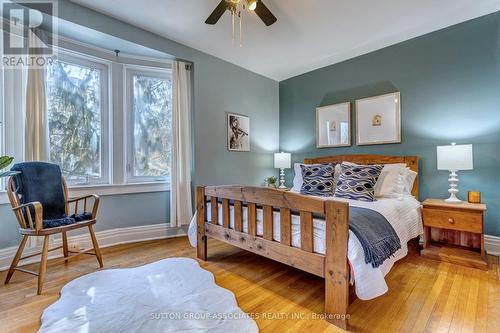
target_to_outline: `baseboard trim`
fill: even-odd
[[[152,240],[186,236],[188,226],[186,225],[179,228],[172,228],[165,224],[155,224],[151,225],[112,229],[95,232],[101,248],[130,243]],[[78,235],[68,237],[69,246],[74,250],[79,250],[91,247],[91,241],[88,232],[84,234]],[[485,248],[488,254],[496,256],[500,256],[500,237],[489,235],[485,235]],[[0,249],[0,271],[8,269],[18,247],[8,247],[10,248]],[[41,247],[36,247],[25,250],[24,255],[30,255],[41,251]],[[62,241],[60,237],[54,237],[51,243],[51,247],[62,246]],[[49,259],[62,257],[62,251],[54,251],[49,254]],[[39,262],[40,258],[36,256],[22,262],[24,264]]]
[[[188,225],[177,228],[172,228],[166,223],[122,228],[99,231],[95,233],[101,248],[122,244],[152,240],[186,236]],[[80,250],[92,247],[89,232],[68,237],[68,241],[70,249],[75,250]],[[0,271],[8,269],[17,250],[17,246],[3,249],[0,249]],[[62,240],[60,236],[54,236],[51,240],[51,247],[56,247],[62,245]],[[33,254],[41,251],[41,245],[25,250],[24,256]],[[22,261],[21,264],[28,264],[40,261],[40,256],[36,256]],[[58,250],[49,253],[49,259],[62,257],[62,250]]]
[[[486,235],[484,236],[485,246],[486,252],[491,255],[498,256],[500,257],[500,237],[490,235]]]

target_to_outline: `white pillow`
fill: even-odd
[[[396,163],[394,164],[385,164],[375,186],[375,197],[399,198],[403,195],[405,187],[408,172],[405,163]]]
[[[336,188],[338,181],[339,178],[342,170],[341,169],[341,163],[337,164],[336,163],[334,177],[334,182],[335,186],[334,187]],[[334,191],[335,193],[335,190]]]
[[[407,169],[407,174],[404,181],[404,188],[403,193],[412,195],[411,194],[415,180],[416,180],[418,173],[414,171],[409,168],[405,168]]]
[[[301,169],[301,165],[304,165],[301,163],[295,163],[294,166],[294,173],[293,186],[291,190],[291,191],[296,192],[300,192],[301,186],[302,188],[303,181]]]

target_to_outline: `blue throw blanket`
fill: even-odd
[[[388,258],[401,248],[401,243],[399,238],[394,229],[384,216],[374,210],[356,207],[350,207],[349,216],[349,229],[356,235],[362,246],[364,251],[366,263],[371,263],[374,268],[378,267]]]
[[[69,225],[79,222],[91,220],[93,214],[85,212],[80,214],[74,214],[68,217],[66,214],[66,200],[63,188],[62,177],[61,171],[58,165],[44,162],[26,162],[13,165],[11,170],[20,172],[14,178],[15,184],[22,203],[27,203],[36,201],[40,202],[43,208],[43,215],[42,220],[43,228],[51,228]],[[32,218],[36,214],[31,206],[30,210]],[[26,211],[23,209],[26,222],[28,219]]]
[[[26,162],[13,165],[11,170],[20,172],[14,178],[15,183],[21,196],[21,203],[27,203],[35,201],[39,201],[43,207],[43,219],[57,219],[66,218],[66,203],[63,188],[61,171],[58,165],[44,162]]]

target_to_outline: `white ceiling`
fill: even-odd
[[[157,59],[170,59],[173,57],[163,52],[156,50],[128,41],[82,26],[63,20],[57,20],[58,34],[76,41],[103,49],[111,51],[118,49],[121,55],[145,57]]]
[[[260,74],[276,80],[281,80],[366,53],[474,18],[500,10],[500,0],[262,0],[279,20],[273,25],[267,28],[253,12],[244,16],[243,35],[243,47],[231,44],[231,21],[228,11],[215,26],[205,25],[205,20],[221,0],[73,0],[73,1],[147,30],[218,57]]]

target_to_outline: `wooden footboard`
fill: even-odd
[[[197,210],[197,257],[202,260],[207,260],[207,237],[213,238],[316,275],[325,278],[325,319],[343,329],[347,329],[349,297],[349,274],[347,257],[349,208],[348,203],[305,196],[295,193],[266,188],[232,185],[222,186],[198,187],[196,192]],[[313,214],[323,215],[326,222],[326,255],[313,253]],[[300,214],[300,240],[301,248],[292,247],[291,220],[293,214]],[[273,240],[273,213],[276,209],[280,212],[280,242]],[[210,204],[211,220],[207,222],[207,202],[209,198],[212,203],[222,201],[222,226],[218,225],[219,216],[218,205]],[[257,208],[262,208],[263,216],[263,236],[257,236]],[[248,212],[248,233],[243,232],[243,209],[246,205]],[[230,201],[234,210],[234,228],[230,229]]]

